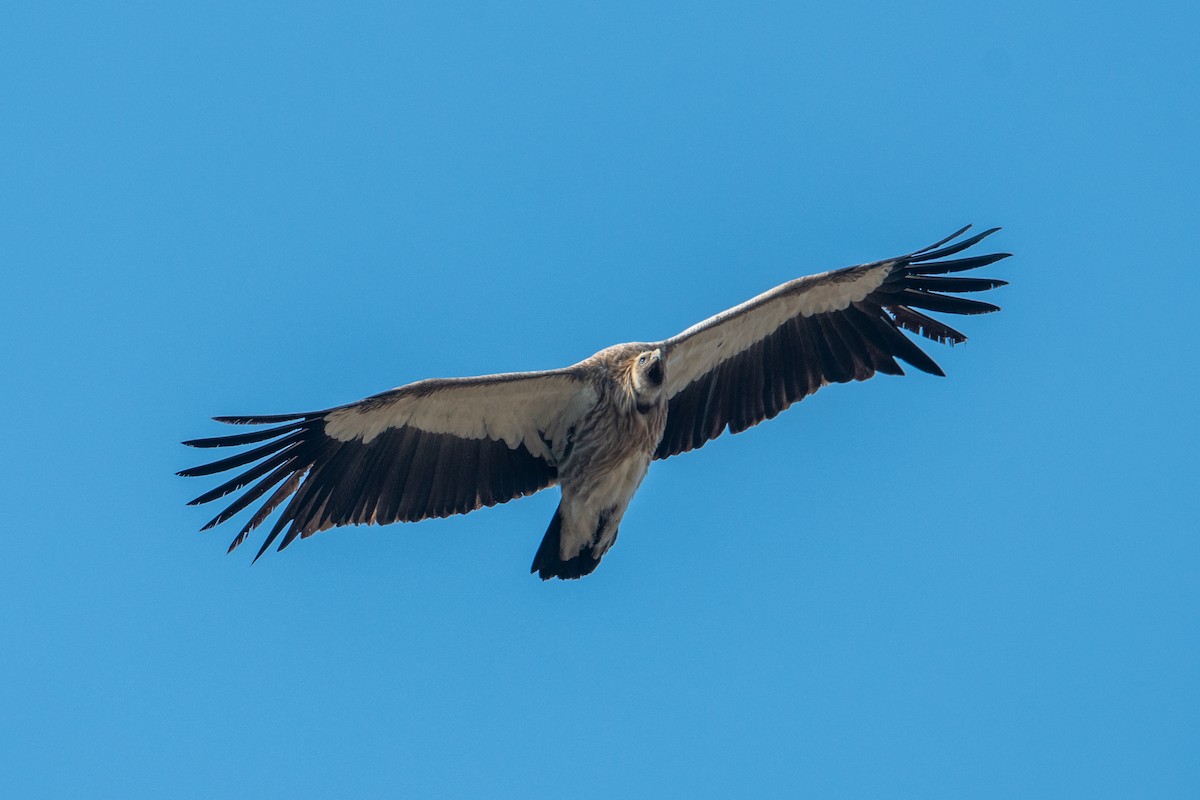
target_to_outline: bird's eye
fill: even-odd
[[[640,364],[644,364],[646,360],[646,357],[647,356],[643,355],[639,357],[638,362]]]

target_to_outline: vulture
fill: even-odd
[[[529,570],[543,578],[575,579],[590,574],[615,542],[622,519],[651,462],[698,448],[727,430],[735,434],[772,417],[827,384],[866,380],[877,373],[904,375],[898,360],[929,374],[945,373],[905,332],[943,343],[961,343],[965,335],[925,313],[976,314],[997,311],[998,306],[958,295],[1003,287],[1003,280],[958,275],[1005,259],[1010,253],[958,256],[998,229],[965,237],[969,225],[941,241],[902,256],[797,278],[703,321],[665,341],[613,345],[572,366],[554,370],[422,380],[334,408],[297,414],[215,417],[220,423],[259,426],[252,431],[183,442],[194,448],[248,448],[177,474],[190,477],[240,470],[231,479],[193,499],[192,506],[241,492],[202,529],[216,527],[266,496],[232,540],[230,553],[282,505],[254,560],[277,540],[280,551],[294,540],[340,525],[408,522],[469,512],[559,485],[562,495]]]

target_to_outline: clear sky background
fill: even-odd
[[[1198,14],[1193,3],[1036,3],[425,3],[4,4],[0,12],[0,412],[6,423],[0,486],[0,794],[6,797],[568,796],[573,797],[1200,797],[1200,555],[1196,401]],[[769,423],[653,466],[601,568],[585,581],[540,583],[527,568],[557,501],[557,490],[455,519],[327,532],[249,565],[257,541],[226,558],[231,529],[196,533],[214,511],[184,505],[215,482],[173,476],[203,456],[178,442],[225,432],[209,416],[323,408],[421,378],[565,366],[617,341],[660,339],[792,277],[914,250],[969,222],[1006,228],[987,243],[1017,255],[985,272],[1013,283],[990,294],[1003,313],[955,320],[972,339],[957,348],[927,345],[950,377],[916,375],[827,388]]]

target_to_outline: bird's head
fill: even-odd
[[[639,409],[648,408],[657,404],[661,398],[665,373],[665,366],[660,347],[652,350],[638,352],[632,356],[629,373],[630,381]]]

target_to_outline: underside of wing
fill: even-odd
[[[998,306],[955,295],[997,288],[1007,282],[997,279],[959,277],[955,274],[985,266],[1007,257],[1007,253],[950,258],[973,246],[998,228],[959,240],[968,227],[945,239],[906,256],[797,279],[714,317],[665,342],[669,404],[667,426],[654,457],[661,458],[695,449],[727,430],[736,433],[773,416],[826,384],[865,380],[877,373],[903,375],[898,359],[922,371],[943,376],[941,369],[904,331],[940,342],[953,344],[967,340],[962,333],[923,312],[974,314],[996,311]]]
[[[184,476],[201,476],[246,468],[236,476],[192,501],[199,505],[241,491],[233,502],[203,528],[212,528],[266,497],[229,545],[232,552],[280,506],[284,506],[257,554],[256,559],[282,534],[279,550],[294,540],[334,526],[411,521],[462,513],[533,493],[556,482],[558,459],[570,443],[575,421],[594,403],[594,390],[572,370],[463,379],[424,381],[333,409],[296,415],[217,417],[218,422],[271,426],[246,433],[192,440],[184,443],[199,448],[253,447],[226,458],[179,472]]]

